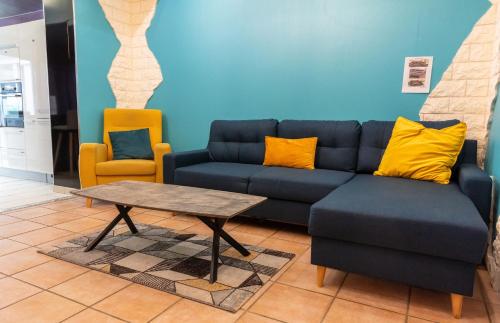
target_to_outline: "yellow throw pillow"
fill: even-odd
[[[265,156],[263,165],[268,166],[279,166],[295,168],[310,169],[314,169],[316,147],[318,138],[314,137],[297,139],[290,139],[265,136]]]
[[[455,164],[464,142],[466,133],[466,123],[461,123],[442,129],[436,129],[426,128],[421,124],[399,116],[396,122],[389,142],[384,154],[378,170],[374,172],[374,175],[381,176],[400,177],[421,180],[432,181],[442,184],[448,184],[451,176],[451,169]]]

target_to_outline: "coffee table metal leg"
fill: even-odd
[[[238,251],[244,256],[249,256],[250,254],[250,252],[243,246],[239,243],[233,238],[228,234],[225,231],[221,230],[220,234],[223,239]]]
[[[218,227],[209,219],[204,217],[197,217],[215,232],[216,230],[220,232],[219,233],[220,237],[237,250],[244,256],[249,256],[250,252],[233,238],[226,232],[222,229],[222,226]]]
[[[220,233],[223,223],[224,222],[220,223],[218,220],[214,220],[213,225],[218,228],[218,230],[214,230],[213,236],[212,247],[212,255],[210,271],[210,277],[209,281],[211,284],[217,281],[218,265],[219,255],[220,237]]]
[[[119,223],[121,219],[124,219],[132,233],[137,233],[138,231],[127,213],[133,208],[128,206],[116,205],[116,206],[119,211],[119,213],[97,237],[86,247],[84,251],[87,252],[93,250],[111,230]]]
[[[128,213],[132,208],[133,207],[127,207],[119,205],[116,205],[119,211],[121,216],[125,221],[131,232],[135,234],[139,232],[138,231],[133,222],[129,216]]]

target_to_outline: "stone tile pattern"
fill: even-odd
[[[154,16],[157,2],[156,0],[98,0],[121,45],[119,50],[113,61],[108,75],[108,79],[116,99],[116,107],[121,108],[145,108],[149,99],[153,94],[155,88],[162,82],[163,78],[160,66],[147,43],[146,32]]]
[[[132,206],[163,211],[183,212],[184,213],[228,219],[266,200],[266,198],[252,195],[184,186],[133,181],[121,181],[108,184],[96,186],[72,192],[77,195],[117,204]]]
[[[82,251],[98,233],[78,237],[55,245],[41,252],[53,257],[117,276],[145,286],[173,294],[230,311],[235,312],[257,292],[295,256],[294,254],[256,246],[246,246],[252,253],[247,257],[234,257],[231,252],[224,253],[232,247],[221,240],[218,281],[214,284],[208,283],[211,260],[211,237],[196,234],[178,233],[166,228],[140,224],[138,234],[112,232],[94,250],[87,252]]]
[[[466,123],[468,127],[467,137],[478,141],[478,161],[483,165],[487,146],[488,132],[492,108],[496,96],[500,73],[500,13],[498,0],[489,0],[493,3],[490,8],[478,21],[457,52],[451,64],[443,75],[441,80],[430,94],[420,111],[420,119],[427,121],[458,119]]]

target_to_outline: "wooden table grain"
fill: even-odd
[[[80,196],[121,205],[164,211],[179,212],[215,218],[220,218],[227,219],[239,214],[265,201],[266,197],[208,189],[176,185],[134,181],[121,181],[73,191],[70,193]]]

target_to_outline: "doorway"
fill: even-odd
[[[76,85],[75,47],[74,36],[74,25],[72,0],[44,0],[46,30],[49,86],[51,123],[52,131],[53,162],[54,174],[54,184],[62,186],[80,188],[78,172],[79,130],[77,108]]]

